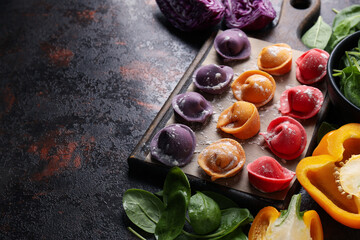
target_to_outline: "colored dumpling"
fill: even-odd
[[[292,50],[290,46],[286,44],[282,43],[278,43],[278,44],[271,45],[263,48],[260,53],[257,62],[257,64],[260,70],[264,71],[272,75],[282,75],[287,73],[291,70],[292,64]]]
[[[316,115],[319,111],[322,105],[324,98],[322,92],[317,88],[309,86],[303,85],[293,87],[286,90],[281,94],[280,101],[280,106],[279,111],[284,115],[300,119],[307,119],[312,117]]]
[[[205,92],[212,94],[220,94],[224,92],[230,84],[234,73],[232,68],[227,66],[213,64],[209,64],[201,67],[197,69],[194,75],[194,83],[197,88]]]
[[[151,157],[156,160],[166,165],[171,166],[181,166],[185,165],[190,162],[194,152],[196,144],[196,140],[194,132],[187,126],[182,124],[172,124],[165,127],[155,134],[150,144]]]
[[[296,61],[297,66],[296,69],[296,77],[299,82],[303,84],[313,84],[319,82],[325,78],[326,74],[326,67],[329,55],[326,51],[319,49],[315,48],[310,50],[309,50],[301,55]]]
[[[304,150],[306,146],[307,141],[307,137],[306,132],[304,128],[298,121],[293,118],[287,116],[283,116],[275,119],[271,121],[265,133],[260,133],[264,138],[266,143],[272,152],[277,156],[286,160],[292,160],[300,156]]]
[[[240,60],[245,59],[249,57],[251,52],[251,47],[250,42],[246,34],[242,30],[238,29],[228,29],[217,35],[214,41],[214,47],[217,53],[226,60]]]
[[[235,99],[253,103],[256,107],[260,107],[264,105],[270,101],[273,97],[275,92],[276,86],[275,80],[272,76],[265,72],[258,70],[252,70],[242,73],[231,85],[231,86]]]
[[[280,191],[287,188],[295,175],[296,173],[280,165],[278,161],[271,157],[267,156],[263,156],[248,164],[247,167],[249,180],[252,185],[257,189],[263,192],[269,193],[271,192]]]
[[[219,128],[223,131],[227,133],[231,134],[240,139],[247,139],[252,137],[257,134],[260,129],[260,120],[259,113],[255,105],[249,102],[241,101],[237,101],[231,106],[223,111],[220,115],[217,124],[217,128]]]
[[[241,144],[234,140],[229,138],[223,138],[209,145],[209,146],[202,150],[198,157],[198,163],[201,168],[210,176],[212,181],[221,178],[226,178],[231,177],[235,175],[243,168],[246,158],[244,150],[241,145]]]
[[[188,122],[196,122],[203,123],[213,114],[213,109],[210,103],[200,94],[196,92],[185,92],[187,93],[180,94],[174,97],[172,101],[172,106],[177,115],[181,117],[184,120]]]

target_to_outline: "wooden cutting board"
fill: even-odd
[[[263,30],[252,33],[248,33],[249,36],[266,41],[271,42],[282,42],[287,43],[292,46],[293,50],[294,49],[305,51],[309,49],[301,42],[301,36],[315,23],[320,13],[321,0],[283,0],[282,3],[280,13],[275,20],[273,25]]]
[[[295,172],[298,162],[306,156],[308,150],[315,131],[317,121],[320,115],[314,117],[307,120],[298,120],[304,127],[307,134],[307,144],[304,152],[297,158],[293,160],[286,160],[279,158],[268,149],[262,136],[258,134],[251,138],[246,140],[242,140],[235,138],[231,135],[227,134],[216,128],[217,121],[221,113],[227,108],[237,101],[234,96],[230,88],[224,93],[219,95],[206,94],[197,90],[192,82],[186,91],[190,92],[193,91],[198,92],[204,96],[210,103],[214,109],[214,113],[206,123],[202,124],[190,124],[186,123],[195,133],[197,142],[195,152],[190,163],[183,167],[182,170],[189,175],[205,180],[210,181],[210,177],[200,168],[197,162],[197,157],[201,151],[215,141],[224,138],[232,138],[239,142],[245,150],[246,158],[246,163],[242,170],[236,176],[229,178],[216,180],[215,183],[240,191],[257,196],[278,200],[284,200],[292,185],[286,189],[282,191],[271,193],[263,193],[251,186],[248,180],[247,165],[262,156],[270,156],[277,159],[282,166]],[[273,76],[276,83],[276,91],[272,100],[264,106],[258,109],[261,123],[260,132],[266,132],[267,127],[272,120],[278,117],[282,116],[278,109],[280,105],[280,96],[282,92],[291,87],[302,85],[296,79],[296,67],[295,60],[304,52],[293,49],[292,54],[293,59],[292,64],[292,68],[290,72],[281,76]],[[234,71],[234,79],[242,73],[249,70],[257,70],[257,58],[262,48],[272,45],[273,43],[253,38],[249,38],[251,46],[251,54],[248,59],[241,61],[234,61],[224,64],[222,58],[220,58],[212,46],[201,65],[213,64],[230,66]],[[165,125],[180,123],[173,113]],[[149,153],[145,160],[152,164],[158,164],[156,161],[152,160]],[[325,88],[321,85],[323,93],[325,94]]]
[[[145,164],[145,168],[157,167],[165,171],[169,169],[156,161],[151,160],[149,152],[149,143],[156,132],[167,125],[176,122],[171,104],[172,98],[178,94],[187,91],[197,91],[192,84],[192,76],[195,70],[200,66],[212,63],[228,65],[234,69],[235,76],[246,70],[257,69],[256,63],[256,59],[261,49],[272,44],[281,42],[289,44],[293,50],[293,64],[291,72],[283,76],[275,77],[277,84],[277,91],[273,100],[259,111],[261,119],[261,127],[260,132],[266,131],[267,126],[270,121],[276,117],[281,115],[278,111],[277,106],[281,92],[287,88],[293,86],[300,85],[295,76],[295,61],[307,48],[300,42],[300,35],[318,18],[320,7],[320,0],[315,1],[311,1],[306,9],[298,9],[293,7],[294,4],[302,4],[307,1],[298,1],[284,0],[281,9],[281,13],[276,25],[268,28],[260,32],[248,34],[252,48],[252,53],[250,58],[244,61],[237,61],[224,64],[215,51],[212,44],[217,33],[215,33],[206,42],[178,84],[141,140],[138,144],[128,160],[130,167],[134,167],[138,168],[140,164]],[[210,182],[210,178],[206,175],[198,165],[196,159],[201,150],[206,147],[209,143],[225,136],[216,130],[216,124],[217,118],[221,111],[229,106],[236,101],[232,94],[231,89],[226,93],[219,97],[215,97],[207,96],[215,108],[216,113],[212,116],[212,120],[205,126],[191,126],[196,133],[198,142],[196,150],[191,163],[182,168],[184,172],[193,177]],[[294,171],[299,160],[310,154],[316,141],[314,133],[316,132],[318,124],[323,119],[326,114],[326,108],[323,107],[316,117],[302,122],[307,132],[307,136],[308,140],[306,149],[300,157],[292,161],[281,160],[271,153],[263,144],[263,139],[258,135],[247,141],[239,141],[243,146],[247,155],[247,164],[260,156],[267,155],[277,158],[282,165]],[[280,192],[265,194],[253,188],[248,181],[246,167],[246,165],[241,173],[232,178],[228,179],[217,180],[214,184],[257,197],[276,201],[279,207],[285,205],[291,195],[296,191],[298,185],[295,178],[290,187]],[[324,105],[325,107],[328,101],[326,98]],[[289,22],[294,23],[294,28],[289,23]]]

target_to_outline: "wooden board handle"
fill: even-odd
[[[305,51],[309,49],[301,42],[301,37],[305,31],[313,25],[317,19],[320,13],[321,0],[284,0],[282,4],[279,19],[277,25],[271,28],[264,31],[258,33],[250,34],[250,36],[264,40],[269,42],[278,43],[282,42],[285,43],[291,43],[291,47],[295,49]]]

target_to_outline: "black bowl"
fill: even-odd
[[[360,30],[350,35],[345,38],[335,46],[329,57],[327,65],[327,76],[328,74],[327,82],[328,94],[331,102],[337,111],[343,116],[345,120],[352,122],[360,122],[360,108],[355,105],[348,100],[343,94],[340,90],[339,83],[341,77],[332,77],[333,69],[341,69],[339,66],[340,60],[343,55],[345,55],[345,51],[350,50],[357,46],[360,36]]]

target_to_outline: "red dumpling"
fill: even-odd
[[[326,73],[326,67],[329,55],[326,51],[319,49],[315,48],[310,50],[309,50],[300,56],[296,61],[297,66],[296,71],[296,77],[299,82],[303,84],[313,84],[320,81],[325,77]]]
[[[269,156],[263,156],[248,164],[247,167],[249,180],[252,185],[257,189],[263,192],[269,193],[282,190],[288,187],[290,183],[295,175],[296,173],[280,165],[280,163],[273,158]]]
[[[288,160],[292,160],[300,156],[304,150],[306,146],[307,140],[307,136],[306,132],[304,128],[298,121],[293,118],[287,116],[283,116],[275,119],[271,121],[265,133],[260,133],[265,139],[265,141],[272,152],[277,156],[284,159]]]
[[[284,115],[285,115],[300,119],[307,119],[312,117],[318,113],[322,105],[324,98],[322,92],[317,88],[309,86],[303,85],[293,87],[286,90],[281,94],[279,111]]]

